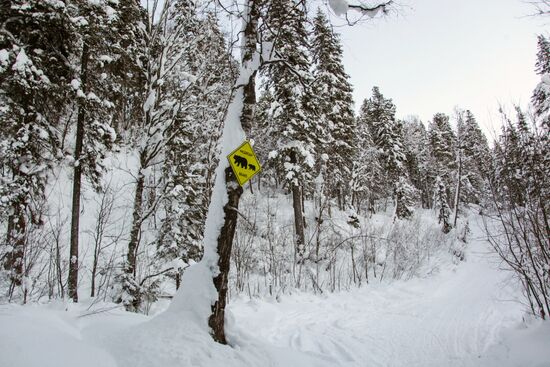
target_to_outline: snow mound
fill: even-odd
[[[83,340],[80,331],[75,325],[76,321],[69,313],[54,308],[44,307],[6,305],[0,307],[0,366],[13,367],[51,367],[68,366],[91,367],[114,367],[118,365],[110,354],[88,342]]]

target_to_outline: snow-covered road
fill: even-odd
[[[235,325],[255,338],[277,346],[310,352],[342,366],[483,366],[497,362],[500,358],[491,357],[490,347],[499,343],[502,329],[515,325],[521,319],[524,309],[513,297],[519,293],[513,288],[509,273],[499,269],[499,261],[490,251],[486,242],[479,240],[472,242],[467,253],[467,259],[456,267],[425,278],[397,282],[390,285],[371,285],[359,290],[322,296],[302,295],[283,298],[281,302],[245,301],[235,303],[231,308],[236,319]]]

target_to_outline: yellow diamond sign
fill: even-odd
[[[227,157],[240,185],[243,186],[247,182],[255,175],[261,171],[261,167],[252,147],[248,141],[246,141],[230,154]]]

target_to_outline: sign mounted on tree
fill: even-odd
[[[255,175],[261,171],[261,167],[252,147],[248,141],[246,141],[230,154],[227,157],[235,175],[240,185],[242,186],[251,179]]]

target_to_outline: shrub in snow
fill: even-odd
[[[401,218],[406,219],[411,217],[414,212],[414,205],[416,202],[415,198],[416,196],[416,192],[415,188],[411,185],[405,177],[400,177],[396,184],[395,191],[395,198],[396,206],[395,213],[397,218]]]

